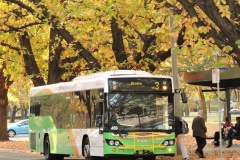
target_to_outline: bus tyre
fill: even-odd
[[[155,160],[157,158],[155,156],[152,156],[148,157],[143,157],[143,160]]]
[[[90,142],[88,137],[87,137],[84,142],[84,146],[83,147],[85,148],[83,148],[85,160],[96,160],[95,157],[90,156]]]
[[[51,154],[50,151],[50,141],[48,136],[47,136],[44,141],[44,155],[46,160],[63,160],[64,158],[64,156],[59,155],[55,154]]]

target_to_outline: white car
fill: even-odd
[[[236,109],[232,109],[229,111],[240,111],[240,110]]]

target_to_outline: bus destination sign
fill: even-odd
[[[109,90],[110,92],[127,91],[155,91],[170,92],[172,91],[171,80],[172,79],[164,78],[116,78],[112,78],[108,80],[109,84]]]

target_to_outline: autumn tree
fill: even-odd
[[[3,22],[2,32],[16,34],[15,40],[19,41],[19,45],[13,44],[9,40],[1,42],[2,46],[6,46],[14,50],[23,56],[25,66],[26,74],[30,76],[35,87],[36,86],[54,83],[65,80],[64,78],[64,74],[68,74],[67,78],[75,77],[79,71],[79,66],[83,65],[85,69],[95,70],[96,71],[100,69],[99,64],[95,57],[92,56],[91,52],[86,49],[85,48],[76,37],[78,37],[77,32],[71,28],[74,23],[66,24],[65,21],[77,20],[81,17],[74,17],[74,11],[65,19],[66,15],[61,15],[63,12],[54,12],[54,5],[48,5],[49,2],[39,4],[39,1],[29,2],[24,3],[19,1],[9,0],[6,4],[2,3],[2,8],[7,8],[8,12],[3,11]],[[111,24],[112,41],[112,45],[117,63],[127,63],[127,65],[115,65],[119,68],[131,68],[135,66],[134,63],[129,65],[127,61],[126,51],[124,51],[123,34],[118,34],[119,32],[123,33],[119,27],[119,25],[113,15],[107,19],[108,13],[101,11],[105,8],[110,6],[105,6],[100,3],[99,7],[95,10],[96,5],[89,6],[89,3],[84,4],[79,4],[84,6],[93,13],[97,13],[100,19],[104,14],[106,17],[101,23]],[[47,69],[37,67],[42,64],[40,64],[38,59],[39,55],[33,53],[37,51],[42,51],[35,46],[42,46],[42,43],[37,40],[34,40],[34,36],[38,37],[39,31],[44,31],[40,28],[50,28],[49,50],[48,67]],[[77,3],[66,4],[62,3],[59,9],[65,13],[72,9],[71,5],[79,5]],[[95,25],[91,25],[89,33],[86,34],[91,38],[91,34],[95,34],[93,31],[97,28]],[[69,53],[64,55],[69,49],[77,52],[73,56],[69,56]],[[106,48],[103,46],[96,46],[99,54]],[[143,69],[144,64],[134,68],[137,69]],[[48,76],[44,75],[44,70],[48,70]],[[82,57],[86,61],[82,63],[79,63]],[[105,32],[110,33],[110,28],[108,28]],[[36,42],[36,44],[32,46],[31,42]],[[91,23],[92,15],[89,14]],[[108,39],[104,43],[100,44],[108,43]],[[154,40],[154,35],[153,37],[149,39]],[[103,59],[100,56],[98,60]],[[119,43],[123,44],[119,47]],[[145,51],[148,47],[144,47]],[[105,59],[109,59],[107,55]],[[44,63],[41,67],[45,67]],[[145,35],[140,35],[144,38]],[[45,81],[47,76],[47,82]],[[69,30],[73,33],[72,35]],[[108,35],[111,37],[111,34]],[[15,20],[17,20],[17,24]]]
[[[21,46],[30,49],[28,52],[31,53],[31,49],[27,44],[27,39],[32,37],[27,31],[22,30],[33,25],[38,25],[42,24],[49,25],[51,30],[49,44],[49,51],[50,55],[49,62],[49,71],[54,71],[49,73],[48,83],[54,83],[61,80],[61,76],[64,72],[65,68],[58,67],[67,63],[69,64],[82,57],[86,60],[87,65],[83,66],[90,69],[96,66],[95,69],[106,68],[103,66],[99,67],[99,63],[105,63],[101,60],[103,57],[101,51],[108,52],[111,56],[114,52],[114,57],[110,63],[115,63],[118,68],[131,68],[147,70],[151,72],[159,70],[161,62],[170,57],[169,32],[169,14],[171,10],[174,11],[177,43],[179,47],[179,53],[186,57],[190,54],[198,58],[210,53],[218,47],[212,39],[211,35],[216,35],[207,30],[211,27],[216,30],[215,26],[209,18],[197,8],[194,8],[200,20],[194,16],[189,16],[188,10],[184,10],[183,6],[188,3],[174,3],[174,1],[153,1],[149,3],[143,3],[139,1],[134,2],[130,1],[108,3],[108,1],[104,1],[96,3],[87,2],[75,3],[73,2],[56,4],[46,1],[38,6],[39,1],[30,1],[25,3],[13,0],[7,2],[16,5],[12,13],[19,19],[25,19],[23,12],[34,17],[31,23],[17,27],[12,24],[8,24],[9,20],[5,22],[5,26],[10,26],[9,31],[14,29],[23,31],[20,37]],[[78,56],[67,57],[64,62],[60,55],[64,50],[62,40],[75,51],[79,52]],[[231,46],[227,46],[222,49],[229,53]],[[96,36],[102,37],[104,33],[107,38],[102,41]],[[94,38],[96,45],[89,45]],[[221,4],[216,4],[220,8],[225,6]],[[199,51],[206,51],[198,56]],[[15,13],[16,8],[22,12]],[[58,6],[58,11],[53,7]],[[43,85],[42,80],[38,85]],[[76,24],[82,25],[76,28]],[[77,64],[73,68],[79,68]],[[100,35],[98,30],[103,31]],[[39,75],[34,72],[35,68],[32,72],[36,75]],[[87,49],[82,46],[89,46]],[[237,45],[238,41],[233,42]],[[67,66],[72,69],[71,65]],[[30,75],[34,74],[29,71]],[[85,13],[83,17],[81,13]],[[80,29],[84,29],[85,33]],[[84,42],[80,40],[84,38]],[[57,40],[57,44],[53,45]],[[138,11],[141,7],[141,12]],[[161,14],[158,13],[161,9]],[[221,14],[220,9],[218,14]],[[188,9],[192,7],[185,7]],[[5,17],[11,17],[10,15]]]
[[[212,66],[208,63],[213,51],[221,49],[222,53],[230,55],[239,66],[239,36],[238,32],[239,24],[239,2],[235,2],[234,5],[216,1],[197,1],[177,0],[179,1],[134,1],[130,0],[124,1],[111,1],[106,0],[93,2],[87,1],[63,1],[57,2],[45,0],[46,1],[32,0],[27,1],[9,0],[0,3],[1,10],[0,29],[2,36],[0,40],[1,45],[17,52],[23,61],[26,73],[32,81],[35,86],[54,83],[62,81],[70,80],[81,73],[94,72],[101,70],[120,69],[140,69],[159,74],[170,73],[171,69],[170,60],[171,52],[170,43],[170,36],[174,36],[177,42],[176,46],[180,61],[181,71],[193,70],[195,63],[201,65],[201,69],[205,69]],[[169,16],[172,11],[174,14],[174,25],[175,31],[174,35],[169,35]],[[225,30],[217,21],[218,18],[227,24]],[[208,6],[213,6],[215,12],[210,13]]]
[[[195,18],[195,22],[193,23],[199,29],[198,32],[201,38],[207,39],[211,38],[213,41],[212,43],[216,44],[221,51],[221,52],[231,56],[234,59],[238,66],[240,66],[240,46],[239,48],[240,40],[240,1],[228,1],[224,0],[220,1],[208,0],[196,0],[192,1],[186,0],[178,0],[182,5],[187,12],[189,17]],[[204,28],[208,30],[200,30]]]
[[[203,1],[205,0],[196,1],[182,0],[178,0],[182,5],[187,12],[189,17],[195,18],[196,22],[193,24],[200,29],[205,27],[209,28],[202,33],[199,29],[199,34],[201,38],[208,39],[212,39],[214,44],[218,47],[220,54],[226,54],[232,57],[237,65],[240,67],[240,46],[239,48],[240,40],[240,1],[217,1],[211,0]],[[206,105],[204,97],[202,95],[201,88],[199,86],[198,91],[201,102],[204,112],[206,112]],[[224,65],[217,63],[215,67],[221,67]],[[232,65],[225,65],[227,67]]]

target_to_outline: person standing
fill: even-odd
[[[182,154],[183,160],[189,160],[189,156],[187,152],[186,148],[184,144],[184,135],[182,131],[182,123],[180,119],[180,117],[175,116],[175,132],[177,140],[177,144],[180,149]]]
[[[203,111],[201,110],[198,111],[198,116],[194,118],[192,123],[193,137],[195,137],[197,145],[197,148],[195,152],[199,157],[200,158],[205,158],[203,151],[204,146],[205,148],[206,142],[206,135],[207,129],[205,124],[204,115]]]

